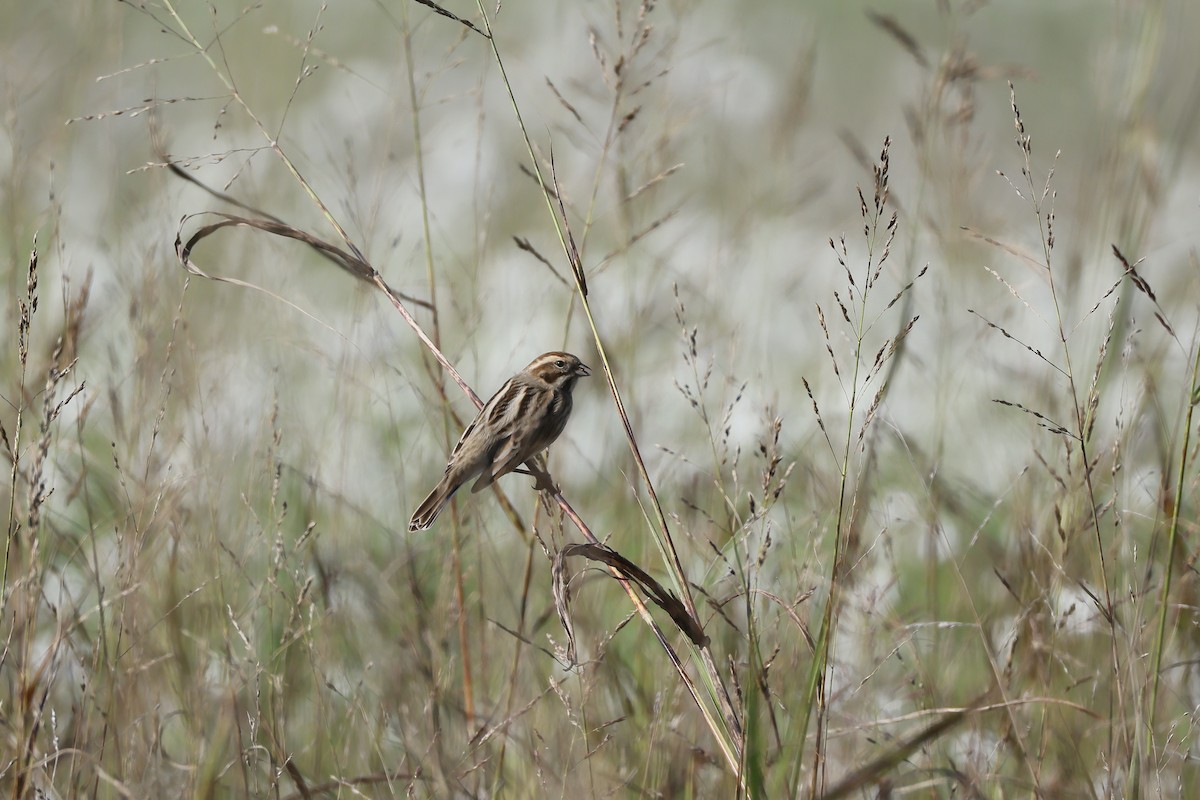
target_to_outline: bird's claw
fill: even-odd
[[[533,487],[535,491],[547,491],[553,493],[557,493],[560,489],[553,481],[549,473],[545,470],[528,463],[519,471],[529,475],[535,479],[535,483]]]
[[[535,479],[535,483],[533,488],[537,491],[545,491],[553,493],[557,493],[559,490],[558,486],[554,484],[548,473],[544,472],[530,473]]]

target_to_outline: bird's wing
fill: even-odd
[[[533,453],[528,452],[525,439],[517,435],[513,435],[504,438],[500,441],[489,465],[485,467],[478,479],[472,487],[472,492],[475,493],[488,486],[501,476],[515,469],[531,457]]]
[[[512,427],[514,414],[517,410],[512,400],[515,393],[511,390],[515,379],[510,379],[491,397],[464,431],[452,450],[445,471],[450,472],[462,458],[470,458],[495,446],[483,440],[490,439],[494,441],[507,436],[507,428]]]

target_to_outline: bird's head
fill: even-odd
[[[530,363],[526,369],[529,374],[552,387],[571,387],[577,378],[591,375],[590,369],[576,356],[569,353],[555,351],[543,354]]]

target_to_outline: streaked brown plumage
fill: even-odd
[[[506,382],[484,406],[452,450],[442,479],[415,511],[409,523],[409,531],[416,531],[428,528],[456,491],[469,480],[477,478],[472,488],[473,493],[487,487],[501,476],[514,470],[549,446],[562,432],[572,409],[572,391],[578,378],[590,375],[590,370],[575,355],[556,351],[543,354]]]

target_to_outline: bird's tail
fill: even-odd
[[[448,502],[460,484],[457,485],[449,481],[449,476],[445,476],[421,503],[414,513],[409,523],[408,530],[412,532],[429,528]]]

